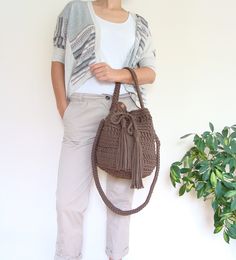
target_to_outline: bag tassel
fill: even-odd
[[[131,155],[132,151],[130,151],[130,147],[128,139],[128,135],[126,127],[126,123],[125,120],[122,120],[122,124],[121,133],[120,135],[118,147],[116,159],[116,170],[126,170],[131,169]]]
[[[132,157],[132,182],[130,188],[138,188],[136,189],[144,188],[142,181],[143,160],[142,146],[138,137],[138,132],[135,131],[134,134],[135,139],[134,144],[133,152]]]

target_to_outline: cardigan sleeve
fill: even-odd
[[[143,52],[138,62],[139,67],[149,67],[155,71],[156,73],[157,69],[156,52],[156,48],[154,45],[151,31],[149,27],[147,29],[147,36],[146,41]]]
[[[69,5],[67,4],[59,14],[57,17],[53,35],[53,49],[52,54],[51,61],[58,61],[64,64],[65,62],[65,55],[67,36],[68,14],[68,9]]]

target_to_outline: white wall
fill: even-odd
[[[235,240],[229,245],[224,242],[221,234],[213,235],[213,213],[209,203],[196,199],[194,193],[178,197],[177,190],[171,186],[169,178],[169,167],[172,162],[180,159],[189,143],[189,139],[180,142],[179,137],[190,132],[201,132],[208,128],[208,121],[214,123],[217,130],[221,130],[224,126],[236,123],[235,116],[236,53],[235,16],[236,1],[230,0],[223,1],[215,0],[182,0],[148,1],[124,1],[124,7],[142,14],[149,20],[157,50],[158,64],[159,68],[156,83],[150,87],[149,95],[155,126],[161,142],[161,169],[157,185],[150,203],[145,209],[136,215],[132,215],[131,223],[130,252],[123,260],[139,260],[148,259],[153,260],[186,259],[223,259],[232,260],[236,258]],[[1,72],[0,119],[1,117],[0,140],[0,260],[53,260],[56,226],[55,195],[58,162],[63,126],[56,108],[50,77],[50,60],[52,48],[52,35],[55,24],[55,18],[67,1],[43,1],[23,0],[11,2],[2,1],[0,10],[1,41],[0,68]],[[86,213],[84,241],[84,260],[105,260],[105,208],[94,186],[92,186],[90,204]],[[144,190],[136,193],[134,205],[140,204],[145,197]]]

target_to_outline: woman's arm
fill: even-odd
[[[65,50],[66,46],[67,32],[68,18],[69,12],[72,2],[68,2],[57,17],[56,23],[54,28],[53,41],[53,51],[51,59],[51,78],[54,92],[56,100],[57,108],[62,119],[65,110],[68,104],[68,101],[66,97],[65,76]]]
[[[130,84],[134,84],[132,77],[130,73],[127,69],[114,69],[110,67],[107,63],[103,62],[101,62],[94,64],[90,65],[90,69],[92,74],[99,80],[103,81],[118,82]],[[134,69],[136,73],[138,80],[139,85],[145,84],[152,83],[155,81],[156,76],[156,72],[152,68],[143,66],[145,67],[136,68]]]
[[[141,68],[135,68],[134,70],[136,73],[138,80],[139,85],[146,84],[150,84],[154,82],[156,78],[156,72],[152,69],[147,67],[143,67]],[[127,69],[120,69],[118,73],[117,74],[117,80],[115,81],[119,81],[123,83],[130,84],[134,84],[132,77],[130,73]]]
[[[57,108],[62,119],[65,110],[68,104],[66,97],[65,83],[64,78],[65,77],[64,72],[64,64],[61,62],[56,61],[52,61],[51,64],[51,78],[54,92],[56,100]]]

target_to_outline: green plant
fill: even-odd
[[[193,189],[196,191],[197,198],[211,199],[211,205],[214,212],[214,233],[223,232],[224,239],[228,244],[231,238],[236,240],[236,157],[236,125],[232,125],[231,127],[225,126],[221,132],[215,132],[213,124],[209,122],[210,131],[206,131],[199,135],[195,133],[191,133],[183,136],[180,138],[182,139],[194,134],[193,145],[185,154],[182,159],[171,164],[170,171],[170,179],[175,188],[177,183],[181,184],[179,191],[179,197]]]

